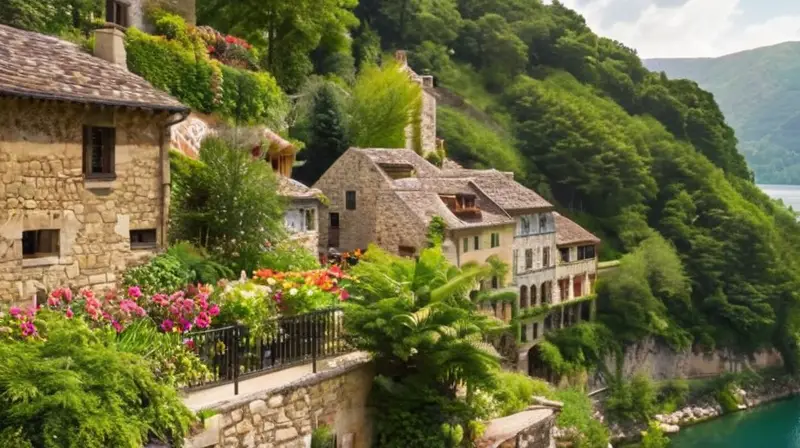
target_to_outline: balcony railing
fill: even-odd
[[[344,354],[350,351],[345,342],[342,311],[337,309],[328,309],[290,317],[282,317],[274,319],[265,335],[258,337],[252,335],[247,327],[237,325],[188,334],[201,361],[210,369],[211,377],[190,385],[189,389],[200,389],[234,382],[235,394],[238,394],[238,384],[241,379],[271,371],[275,371],[310,362],[312,363],[312,370],[316,373],[318,359]]]

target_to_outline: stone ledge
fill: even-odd
[[[56,265],[60,264],[60,258],[57,254],[53,256],[36,258],[22,258],[22,268],[30,268],[47,266]]]
[[[256,400],[265,400],[274,395],[279,394],[284,395],[301,388],[310,386],[332,378],[344,375],[359,368],[360,367],[371,362],[371,356],[364,352],[356,352],[328,361],[329,365],[335,363],[330,369],[314,374],[308,374],[292,382],[279,386],[270,388],[257,392],[246,395],[239,396],[229,400],[222,401],[210,406],[203,407],[202,409],[214,410],[223,413],[229,412],[242,407]],[[335,365],[337,360],[342,360],[341,365]],[[346,357],[350,358],[342,359]]]

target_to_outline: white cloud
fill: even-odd
[[[658,6],[651,4],[643,9],[633,21],[618,21],[610,20],[619,8],[630,6],[615,0],[592,0],[588,1],[564,0],[565,5],[580,12],[586,19],[589,26],[598,34],[618,40],[629,46],[637,49],[641,57],[647,58],[666,57],[711,57],[792,40],[800,40],[800,16],[778,16],[761,22],[742,26],[743,16],[739,0],[689,0],[682,5],[674,6]]]

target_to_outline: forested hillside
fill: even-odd
[[[395,49],[406,49],[416,72],[436,75],[439,87],[464,98],[472,114],[463,105],[439,107],[439,135],[446,139],[449,156],[467,166],[513,170],[519,180],[540,192],[603,239],[603,259],[624,257],[619,275],[599,289],[600,321],[617,335],[611,343],[628,343],[653,334],[676,346],[729,347],[743,352],[770,345],[781,348],[790,367],[795,368],[800,324],[800,228],[791,213],[769,200],[754,184],[752,175],[737,147],[737,139],[712,96],[695,83],[648,71],[633,49],[594,34],[578,14],[555,1],[547,5],[534,0],[197,0],[199,23],[246,40],[250,44],[229,46],[244,66],[257,71],[260,85],[271,86],[273,78],[282,93],[295,100],[293,110],[276,117],[268,102],[246,95],[247,75],[211,103],[237,122],[265,120],[304,143],[302,179],[310,184],[349,144],[367,145],[402,141],[402,131],[413,104],[406,86],[373,66]],[[13,1],[0,7],[0,21],[64,36],[93,26],[81,11],[91,11],[97,1],[43,0],[39,3],[72,4],[73,17],[56,30],[52,21],[41,17],[59,9],[30,7],[35,3]],[[163,83],[174,95],[195,93],[190,63]],[[161,22],[164,32],[174,34],[168,45],[182,45],[187,36],[168,18]],[[133,32],[133,40],[159,48],[165,39],[148,39]],[[156,74],[169,59],[167,53],[151,67]],[[204,50],[192,43],[188,57]],[[253,103],[251,110],[241,111],[241,102]],[[207,84],[219,83],[212,71]],[[142,58],[160,54],[142,50]],[[610,334],[601,327],[593,335]],[[595,343],[578,338],[577,344]]]
[[[800,43],[788,42],[783,44],[746,51],[717,58],[689,59],[657,59],[644,61],[646,66],[654,71],[663,71],[673,78],[693,79],[703,88],[713,93],[731,126],[736,130],[742,152],[755,173],[757,182],[771,184],[800,184],[800,148],[797,143],[800,136],[800,114],[796,106],[800,100]]]

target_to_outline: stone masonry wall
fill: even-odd
[[[382,191],[378,198],[377,207],[376,236],[376,244],[391,253],[399,254],[399,246],[414,247],[418,253],[426,247],[426,241],[427,225],[419,220],[403,201],[391,190]]]
[[[374,370],[372,363],[360,363],[314,375],[283,387],[240,399],[235,402],[212,408],[220,412],[211,423],[206,422],[207,431],[189,440],[187,446],[191,448],[309,448],[313,429],[322,425],[329,425],[338,437],[338,448],[365,448],[371,446],[371,423],[367,407],[367,398],[372,385]]]
[[[0,302],[25,302],[39,290],[46,290],[60,285],[105,287],[113,285],[125,269],[152,256],[155,250],[131,250],[129,230],[134,229],[156,229],[159,242],[163,232],[162,223],[166,222],[162,183],[168,182],[168,166],[163,180],[159,147],[166,117],[149,112],[107,108],[101,109],[50,102],[35,102],[24,100],[0,100]],[[85,181],[82,170],[83,162],[82,130],[84,124],[116,127],[115,167],[117,178],[112,181]],[[22,231],[37,229],[60,229],[60,250],[58,256],[45,259],[22,259]]]
[[[335,162],[315,184],[314,188],[320,189],[329,200],[325,216],[320,216],[319,240],[322,249],[327,249],[328,241],[329,213],[338,213],[340,225],[339,244],[338,248],[344,251],[352,251],[356,249],[364,249],[372,242],[376,241],[375,227],[378,197],[387,180],[380,170],[372,163],[366,155],[353,151],[348,151]],[[347,210],[345,200],[346,191],[356,191],[356,210]]]
[[[519,433],[515,438],[506,441],[500,444],[499,448],[549,448],[551,445],[551,432],[555,424],[556,416],[553,415],[545,419]]]

